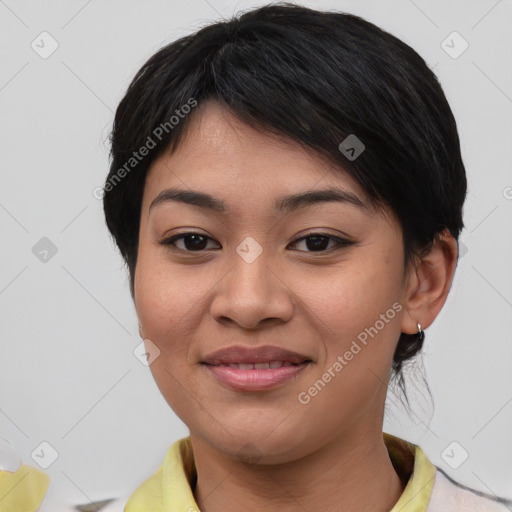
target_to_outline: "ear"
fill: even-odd
[[[418,322],[423,330],[431,325],[443,307],[450,289],[456,266],[458,254],[458,247],[456,241],[447,228],[442,233],[437,236],[429,253],[422,257],[421,261],[414,264],[410,270],[404,294],[404,314],[402,319],[401,332],[408,334],[414,334],[418,332]]]

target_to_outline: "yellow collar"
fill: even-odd
[[[194,498],[193,491],[197,477],[190,437],[186,437],[175,442],[169,449],[161,467],[132,494],[125,507],[124,512],[181,512],[185,511],[196,512],[200,510]],[[398,501],[390,512],[426,512],[432,491],[436,469],[418,446],[387,433],[383,433],[384,441],[394,466],[399,474],[407,483],[403,493]]]
[[[428,459],[420,447],[404,440],[387,433],[383,433],[385,443],[394,466],[400,476],[407,480],[406,486],[398,501],[390,512],[426,512],[431,496],[435,478],[436,468]]]
[[[12,473],[4,470],[0,471],[0,511],[32,512],[38,510],[45,496],[50,483],[50,477],[42,471],[36,468],[22,464],[16,472]]]

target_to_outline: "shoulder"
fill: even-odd
[[[50,477],[42,471],[34,467],[22,464],[16,472],[0,471],[0,496],[2,496],[0,506],[0,510],[11,511],[15,510],[20,512],[38,510],[46,495],[50,482]]]
[[[130,496],[126,504],[123,512],[141,512],[154,511],[156,512],[161,510],[159,505],[162,503],[162,493],[163,467],[162,465],[155,473],[141,484]]]
[[[456,482],[440,469],[436,467],[435,479],[429,503],[426,512],[508,512],[512,511],[512,500],[507,500],[495,497],[470,488]]]
[[[198,508],[195,503],[192,489],[197,475],[189,436],[174,442],[167,452],[162,464],[154,474],[140,485],[131,495],[126,504],[124,512],[161,512],[172,509],[187,511],[192,508]]]

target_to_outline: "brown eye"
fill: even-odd
[[[198,233],[189,232],[191,233],[183,233],[162,241],[161,244],[176,249],[188,252],[200,252],[207,249],[208,241],[214,241],[205,235]],[[182,240],[181,246],[179,246],[175,243]]]
[[[305,243],[305,250],[301,249],[300,252],[321,253],[334,251],[353,244],[356,242],[323,233],[312,233],[294,241],[291,245],[296,245],[299,243]],[[200,233],[188,232],[175,235],[160,242],[160,244],[179,251],[188,252],[201,252],[215,248],[207,246],[209,241],[217,243],[209,237]]]
[[[292,245],[296,245],[300,242],[304,242],[307,250],[301,252],[329,252],[332,250],[336,250],[346,246],[352,245],[354,242],[349,240],[336,237],[323,233],[312,233],[294,241]],[[329,247],[330,242],[334,242],[334,245]]]

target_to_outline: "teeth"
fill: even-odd
[[[259,363],[240,363],[220,364],[223,366],[227,366],[231,368],[243,370],[250,370],[255,369],[262,370],[275,369],[283,367],[293,366],[295,364],[288,361],[285,362],[281,361],[269,361],[271,362]]]

